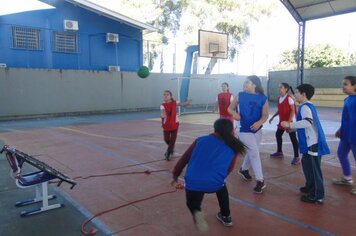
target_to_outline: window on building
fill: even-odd
[[[78,45],[77,34],[72,32],[54,32],[54,51],[59,52],[61,52],[74,53],[78,51]]]
[[[40,31],[41,30],[32,28],[24,27],[13,26],[12,29],[12,34],[13,48],[28,49],[38,50],[41,49],[40,46]]]

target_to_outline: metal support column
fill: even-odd
[[[298,31],[299,29],[298,36],[298,42],[297,61],[297,85],[299,85],[303,83],[304,73],[304,62],[305,36],[305,25],[306,27],[305,21],[300,21],[302,22],[298,22]]]

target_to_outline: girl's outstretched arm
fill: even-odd
[[[271,123],[275,117],[279,114],[279,113],[278,109],[273,116],[269,119],[269,123]]]
[[[186,107],[190,105],[192,101],[192,99],[189,99],[185,102],[180,102],[176,105]]]
[[[172,172],[173,176],[173,181],[171,182],[177,182],[178,178],[185,167],[189,161],[191,155],[196,144],[196,139],[185,152],[179,160],[175,166]]]

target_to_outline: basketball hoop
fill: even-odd
[[[228,50],[228,35],[225,33],[215,32],[209,31],[199,30],[199,56],[201,57],[220,58],[224,59],[228,58],[227,52]]]

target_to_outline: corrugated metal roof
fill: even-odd
[[[139,21],[126,16],[119,13],[106,8],[89,1],[83,0],[65,0],[68,2],[93,12],[119,22],[124,23],[131,26],[142,30],[146,30],[150,32],[158,31],[156,30],[158,29],[149,24],[145,23]]]
[[[356,0],[280,0],[286,7],[290,12],[297,22],[305,21],[327,17],[343,14],[347,13],[356,12]]]

